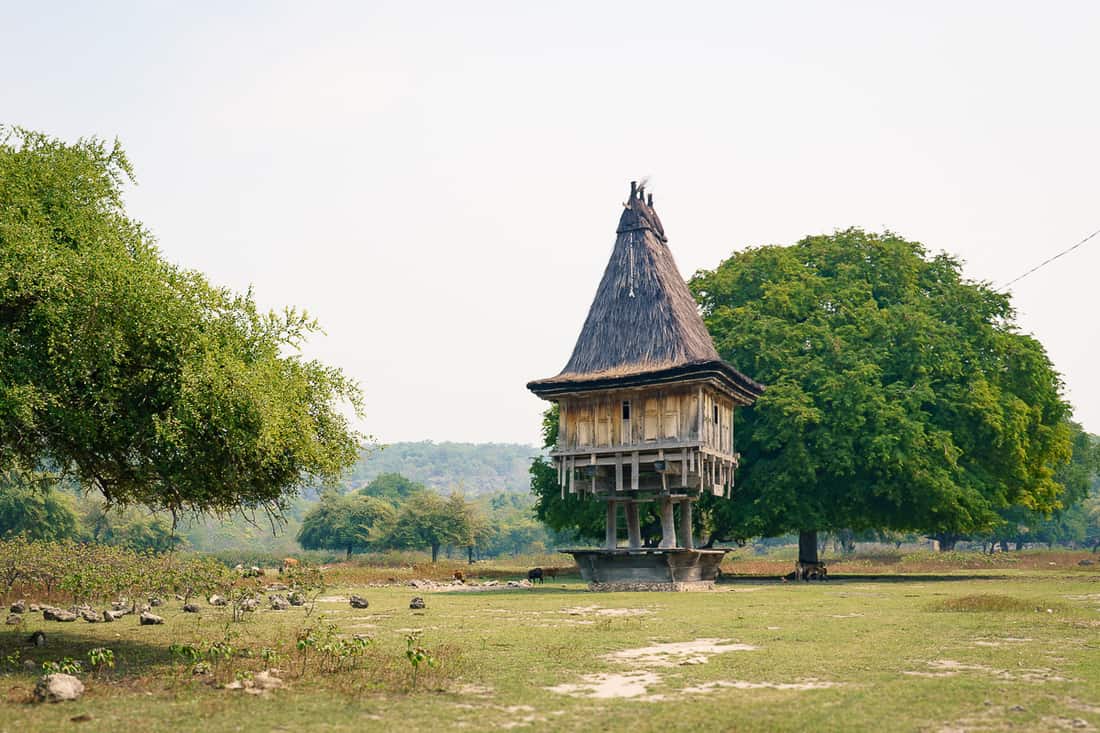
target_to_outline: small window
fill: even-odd
[[[622,401],[622,420],[631,420],[631,405],[630,401]]]
[[[719,408],[716,403],[713,407],[713,420],[716,425],[720,424],[719,421]]]

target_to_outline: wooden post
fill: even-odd
[[[623,471],[622,454],[618,452],[615,457],[615,492],[622,492],[624,488],[623,481]]]
[[[607,503],[606,526],[606,549],[612,550],[617,547],[617,502],[610,500]]]
[[[628,534],[629,546],[632,549],[640,549],[642,545],[639,510],[639,505],[635,500],[624,504]]]
[[[677,543],[674,518],[673,505],[671,499],[667,497],[661,497],[661,515],[662,537],[659,547],[663,549],[669,549],[677,547]]]
[[[680,525],[680,538],[683,547],[687,549],[694,549],[692,522],[692,501],[686,499],[680,503],[681,508]]]

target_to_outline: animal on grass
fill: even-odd
[[[279,570],[280,574],[289,570],[299,567],[299,562],[296,558],[284,558],[281,566]]]
[[[461,583],[464,582],[464,573],[460,570],[455,570],[453,574],[453,579]]]
[[[795,570],[783,577],[783,581],[796,580],[804,581],[817,580],[828,581],[827,569],[824,563],[808,563],[798,562],[796,566]]]
[[[537,567],[528,571],[527,577],[528,581],[542,583],[544,582],[544,573],[542,567]]]

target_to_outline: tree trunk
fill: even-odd
[[[799,533],[799,547],[798,562],[803,563],[819,563],[818,556],[817,530],[804,530]]]
[[[350,560],[350,558],[352,554],[352,547],[349,545],[346,549],[346,560]]]
[[[474,564],[474,547],[471,545],[467,547],[468,553],[468,564]]]
[[[432,559],[431,561],[433,564],[436,563],[438,556],[440,547],[440,543],[431,543]]]
[[[1001,548],[1002,552],[1008,552],[1009,550],[1009,544],[1007,540],[1001,540],[1000,543]]]

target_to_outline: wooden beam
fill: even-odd
[[[606,549],[612,550],[617,547],[617,503],[613,500],[607,502],[606,521]]]
[[[661,499],[661,515],[662,537],[659,547],[663,549],[669,549],[677,547],[677,543],[672,500],[666,496]]]
[[[615,473],[615,492],[623,492],[623,475],[622,454],[616,454],[616,459],[614,467]]]
[[[681,514],[680,521],[680,538],[681,546],[687,549],[694,549],[692,522],[692,503],[690,500],[680,501]]]
[[[632,466],[631,489],[636,492],[639,488],[639,451],[633,451],[631,458]]]
[[[642,545],[640,526],[639,507],[637,502],[632,501],[624,505],[626,516],[628,535],[628,544],[631,549],[640,549]]]

